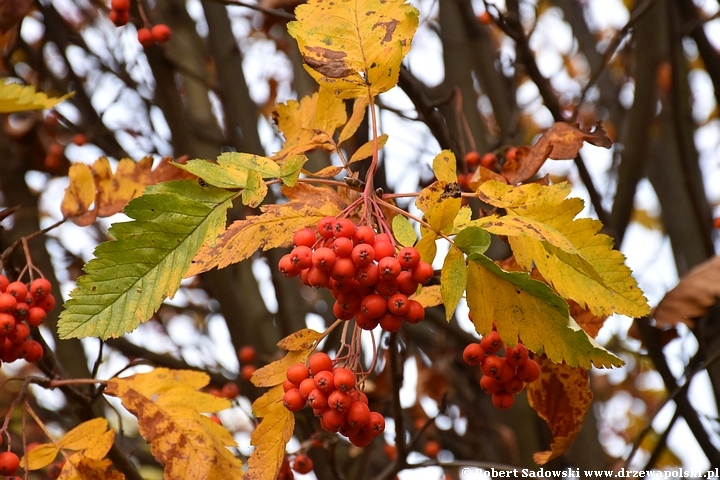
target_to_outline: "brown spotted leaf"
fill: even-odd
[[[343,201],[333,189],[316,187],[300,183],[292,188],[283,188],[283,192],[291,201],[283,204],[274,204],[261,207],[262,214],[234,222],[218,238],[214,244],[203,246],[193,260],[191,267],[185,275],[187,277],[207,271],[213,268],[222,268],[249,258],[254,252],[278,247],[291,241],[294,234],[300,228],[314,226],[321,218],[338,214],[344,206]]]
[[[557,122],[551,126],[531,148],[523,147],[518,148],[515,160],[507,162],[503,165],[503,175],[511,185],[520,183],[530,178],[537,172],[547,159],[558,160],[574,159],[585,142],[605,148],[609,148],[613,145],[602,123],[597,124],[592,130],[578,128],[564,122]]]
[[[149,156],[137,162],[130,159],[122,159],[118,163],[114,173],[107,158],[101,157],[90,166],[79,162],[71,165],[69,173],[70,184],[67,188],[61,204],[61,210],[64,216],[80,226],[85,226],[94,222],[97,217],[107,217],[122,211],[130,200],[140,196],[146,187],[164,181],[195,177],[173,166],[169,159],[165,159],[153,170],[153,160]]]
[[[403,0],[337,0],[330,2],[319,0],[311,0],[295,10],[297,21],[288,23],[288,31],[297,41],[307,71],[322,86],[341,98],[371,97],[386,91],[397,84],[401,60],[409,51],[412,38],[418,25],[418,11]]]
[[[224,427],[215,423],[201,413],[213,413],[230,407],[231,403],[227,400],[197,391],[209,384],[209,376],[201,372],[157,368],[149,373],[110,379],[104,393],[120,398],[124,407],[137,416],[140,434],[150,444],[152,454],[164,467],[164,478],[169,480],[194,479],[222,480],[242,477],[242,463],[227,447],[237,445],[232,436]]]
[[[591,405],[593,394],[589,387],[589,379],[588,372],[580,367],[571,367],[563,363],[557,364],[552,362],[544,356],[534,356],[540,367],[541,374],[539,379],[527,385],[527,392],[529,404],[548,424],[554,436],[549,451],[538,452],[534,454],[535,462],[542,465],[559,456],[571,445],[583,425],[584,419]]]

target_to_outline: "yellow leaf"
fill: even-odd
[[[315,116],[315,128],[320,131],[325,133],[330,137],[332,137],[336,129],[343,125],[347,122],[347,114],[344,102],[327,89],[320,88],[318,94],[317,104]]]
[[[410,49],[411,41],[418,24],[418,11],[403,0],[337,0],[333,2],[323,2],[319,0],[312,0],[308,3],[301,5],[295,10],[297,21],[288,23],[288,32],[296,39],[307,70],[321,85],[342,98],[351,98],[377,95],[388,90],[397,84],[401,61]]]
[[[454,314],[456,308],[465,291],[467,283],[467,269],[464,254],[457,248],[453,244],[446,256],[441,271],[441,282],[440,289],[446,313],[446,320],[450,321]]]
[[[343,101],[322,89],[311,96],[305,96],[299,101],[291,100],[286,103],[278,104],[273,114],[273,118],[285,139],[284,147],[271,158],[278,160],[293,154],[297,154],[320,147],[329,147],[328,142],[331,142],[334,130],[345,122],[346,115]],[[330,116],[326,119],[320,118],[324,115]]]
[[[416,233],[411,223],[405,216],[397,215],[392,219],[392,230],[394,236],[400,245],[405,246],[410,246],[414,245],[417,239]]]
[[[300,351],[308,349],[315,346],[315,343],[322,337],[323,333],[310,329],[302,329],[291,334],[278,342],[277,346],[282,349],[288,351]]]
[[[64,100],[72,96],[74,92],[61,97],[55,98],[48,97],[45,93],[37,92],[33,86],[26,86],[16,83],[11,83],[6,81],[0,84],[0,114],[36,110],[48,109],[53,107]]]
[[[212,413],[227,408],[231,405],[229,401],[196,391],[209,383],[209,377],[201,372],[157,368],[151,372],[124,378],[114,378],[108,381],[105,393],[120,398],[124,406],[138,417],[138,424],[141,435],[150,443],[152,455],[164,466],[164,479],[206,478],[213,479],[241,478],[242,463],[225,447],[237,445],[227,430],[211,421],[200,412]]]
[[[61,211],[65,217],[75,217],[87,213],[95,199],[95,185],[92,173],[90,167],[83,163],[75,163],[70,166],[68,175],[70,183],[66,190],[61,205]],[[91,220],[87,224],[94,222],[95,216],[93,215]]]
[[[38,445],[27,453],[28,469],[31,471],[43,468],[54,462],[59,452],[58,446],[50,443],[44,444]],[[25,455],[20,460],[20,465],[25,466]]]
[[[421,288],[420,292],[414,295],[410,298],[417,301],[423,305],[423,307],[427,308],[435,306],[442,304],[442,297],[439,285],[433,285],[427,286]]]
[[[545,226],[545,241],[538,238],[539,232],[510,237],[509,241],[518,264],[528,271],[535,266],[543,277],[564,297],[574,300],[597,316],[615,313],[638,317],[649,313],[648,303],[625,263],[625,256],[613,248],[613,238],[598,232],[603,225],[598,221],[588,218],[575,219],[583,208],[583,200],[576,198],[566,198],[570,191],[570,185],[563,183],[551,186],[532,184],[515,187],[496,182],[487,182],[479,188],[481,198],[496,206],[505,208],[510,216],[515,216]],[[561,247],[566,241],[574,246],[577,253]]]
[[[585,417],[591,405],[593,394],[589,387],[589,378],[588,373],[584,368],[573,367],[563,364],[555,364],[543,356],[534,356],[540,367],[540,379],[527,384],[527,395],[529,404],[549,425],[554,437],[549,451],[534,453],[535,462],[542,465],[564,453],[572,443],[582,427]]]
[[[149,157],[144,158],[137,162],[130,159],[123,159],[119,161],[114,175],[108,159],[102,156],[90,167],[84,164],[78,163],[71,165],[69,174],[70,184],[66,190],[61,205],[61,210],[64,216],[80,226],[85,226],[94,222],[97,217],[107,217],[122,211],[129,201],[142,194],[146,186],[165,181],[184,178],[194,178],[191,174],[175,167],[169,159],[163,159],[153,171],[153,159]],[[94,201],[94,210],[89,209]]]
[[[439,197],[443,194],[448,183],[437,181],[421,190],[415,201],[416,207],[423,212],[427,212],[434,203],[438,201]]]
[[[251,435],[251,444],[256,447],[248,460],[248,470],[244,478],[251,480],[275,480],[285,457],[285,448],[294,431],[295,421],[293,414],[285,408],[282,402],[283,392],[282,386],[278,385],[267,392],[253,403],[253,411],[256,416],[262,419]]]
[[[97,437],[95,442],[84,449],[83,452],[86,457],[97,460],[103,459],[111,449],[115,439],[115,430],[110,429]]]
[[[416,250],[420,253],[422,261],[424,261],[428,263],[432,263],[434,259],[437,252],[437,248],[436,241],[439,237],[433,232],[428,232],[419,240],[415,246]]]
[[[252,208],[259,206],[267,195],[268,189],[260,174],[252,170],[248,172],[248,180],[244,190],[242,192],[242,203]]]
[[[369,99],[366,97],[359,97],[354,101],[353,110],[351,117],[339,135],[338,144],[339,145],[354,135],[357,130],[364,120],[369,103]]]
[[[338,214],[344,206],[344,202],[334,190],[328,188],[314,187],[299,182],[294,188],[283,188],[283,192],[291,199],[289,203],[268,205],[260,208],[264,212],[257,216],[250,216],[243,220],[234,222],[227,230],[220,235],[214,245],[204,245],[194,259],[186,277],[204,272],[216,267],[221,268],[248,258],[259,249],[265,250],[278,247],[291,241],[295,231],[301,228],[314,226],[321,218]]]
[[[328,166],[323,168],[319,171],[314,173],[310,172],[304,172],[308,175],[324,178],[330,178],[334,177],[344,170],[344,167],[334,166]]]
[[[457,183],[450,183],[443,181],[437,181],[422,190],[415,201],[416,205],[421,211],[426,212],[423,218],[437,234],[443,233],[447,234],[452,231],[455,220],[460,211],[462,204],[460,188]]]
[[[375,149],[374,142],[370,140],[357,149],[353,154],[349,162],[349,163],[353,163],[358,161],[363,160],[373,155]],[[388,138],[388,134],[381,134],[377,139],[377,149],[378,151],[383,148]]]
[[[69,431],[58,441],[58,445],[62,448],[74,450],[82,450],[86,448],[96,441],[96,438],[104,434],[108,429],[108,421],[104,418],[97,418],[85,422],[81,424]]]
[[[65,462],[58,480],[122,480],[126,478],[122,473],[114,470],[110,470],[112,463],[108,459],[100,460],[93,459],[83,456],[79,452],[69,456],[67,461]]]
[[[309,348],[305,350],[295,351],[290,351],[281,359],[264,366],[256,370],[253,374],[251,378],[252,383],[258,387],[271,387],[282,384],[286,379],[286,372],[291,365],[298,363],[305,363],[312,350]]]
[[[472,214],[472,209],[467,206],[462,206],[460,210],[455,219],[452,231],[450,233],[451,235],[455,235],[464,229],[471,224]]]
[[[454,153],[449,150],[443,150],[434,158],[432,168],[437,180],[449,183],[453,182],[457,182],[456,163],[456,159]]]
[[[544,283],[532,279],[524,272],[506,272],[481,253],[467,256],[472,260],[469,264],[466,296],[477,332],[482,335],[489,334],[494,322],[502,338],[513,344],[518,338],[533,352],[544,351],[552,362],[564,362],[571,366],[581,366],[585,368],[620,366],[622,361],[602,347],[585,333],[569,315],[567,304]]]
[[[552,227],[543,223],[524,217],[507,215],[500,217],[493,215],[470,221],[469,225],[480,227],[495,235],[516,236],[525,236],[546,242],[569,253],[578,254],[578,252],[574,245],[561,233]]]

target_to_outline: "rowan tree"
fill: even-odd
[[[0,474],[32,478],[234,478],[275,479],[313,472],[319,478],[386,478],[425,467],[455,479],[463,468],[675,468],[683,463],[668,441],[677,422],[684,421],[709,467],[720,463],[703,410],[718,404],[718,261],[714,253],[713,200],[704,185],[718,173],[703,157],[715,153],[700,140],[717,129],[717,91],[719,55],[708,36],[715,17],[689,0],[657,0],[614,6],[617,15],[601,19],[597,2],[549,1],[526,2],[365,0],[145,2],[16,2],[2,3],[1,196],[0,357],[3,363]],[[646,266],[632,273],[618,247],[633,240],[632,228],[651,246],[668,239],[680,281],[648,279],[658,271]],[[712,399],[693,396],[689,387],[694,377],[710,380]],[[638,192],[654,191],[658,213],[634,204]],[[664,405],[672,402],[676,412],[662,430],[653,422]],[[675,356],[667,345],[684,347],[684,357]]]

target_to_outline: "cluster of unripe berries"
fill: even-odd
[[[19,281],[11,282],[4,275],[0,275],[0,343],[0,361],[10,363],[21,358],[29,362],[36,362],[42,358],[43,350],[41,344],[29,338],[30,332],[30,327],[36,327],[43,323],[48,312],[54,308],[55,300],[51,292],[51,283],[44,278],[38,278],[27,284]]]
[[[294,364],[288,369],[286,375],[287,379],[283,385],[284,392],[283,403],[288,410],[295,412],[309,405],[320,422],[321,427],[328,432],[339,433],[348,438],[352,444],[362,448],[368,446],[373,438],[382,434],[385,428],[385,420],[382,414],[370,410],[366,395],[357,388],[355,372],[347,368],[334,367],[332,359],[326,353],[318,352],[311,356],[307,364]]]
[[[465,155],[464,159],[467,169],[467,173],[458,173],[458,184],[462,189],[467,191],[471,190],[470,186],[470,182],[479,165],[498,173],[502,170],[502,165],[497,155],[493,152],[488,152],[482,155],[475,151],[470,151]],[[515,161],[517,154],[517,148],[509,148],[504,153],[503,162]]]
[[[357,226],[350,220],[345,218],[325,217],[317,223],[317,233],[312,229],[304,228],[296,232],[293,239],[295,248],[281,258],[278,264],[279,271],[287,277],[299,276],[304,284],[317,288],[329,288],[336,301],[333,306],[333,312],[338,319],[348,320],[355,318],[356,324],[367,331],[379,326],[390,333],[399,330],[404,321],[415,325],[424,319],[424,308],[419,302],[407,298],[417,291],[419,285],[427,283],[435,275],[432,266],[421,260],[419,252],[413,247],[405,247],[397,252],[388,233],[377,234],[369,225]]]
[[[504,346],[505,357],[498,355],[504,344],[498,332],[494,328],[491,333],[483,337],[479,343],[471,343],[464,349],[463,360],[470,365],[479,365],[481,373],[480,386],[483,391],[492,396],[492,402],[495,407],[501,410],[508,410],[514,403],[514,395],[522,391],[526,383],[537,380],[540,373],[538,364],[530,358],[527,348],[519,341],[514,347]]]

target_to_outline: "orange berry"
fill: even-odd
[[[238,357],[241,363],[247,364],[251,363],[255,360],[256,356],[256,352],[255,348],[251,345],[244,345],[238,352]]]
[[[126,10],[111,10],[109,14],[109,18],[112,22],[114,24],[119,27],[126,25],[129,21],[129,12]]]
[[[111,3],[111,8],[112,10],[123,11],[128,11],[130,8],[130,0],[112,0]]]
[[[440,443],[435,440],[428,440],[423,447],[423,451],[425,455],[431,458],[436,458],[441,449]]]
[[[493,152],[488,152],[482,156],[479,164],[488,169],[493,170],[497,167],[498,161],[497,156]]]
[[[252,365],[244,365],[241,369],[241,378],[245,381],[250,381],[250,380],[256,369],[256,367]]]
[[[154,40],[160,43],[167,42],[170,38],[172,33],[171,28],[164,24],[157,24],[152,27],[151,32]]]
[[[146,48],[153,44],[155,40],[151,31],[147,28],[143,27],[138,30],[137,33],[138,42],[145,48]]]
[[[477,17],[480,24],[484,25],[488,25],[492,22],[492,18],[488,11],[484,11]]]
[[[464,159],[466,164],[469,168],[473,169],[479,165],[480,163],[481,158],[478,152],[474,151],[471,151],[466,154]]]
[[[233,382],[226,382],[221,389],[221,396],[228,399],[232,399],[236,398],[239,394],[239,387]]]

